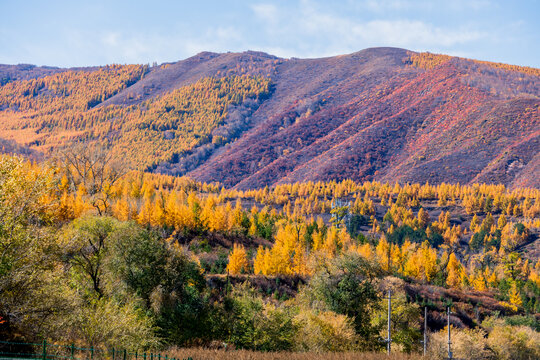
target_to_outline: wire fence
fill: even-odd
[[[68,345],[64,345],[48,343],[45,340],[40,343],[31,343],[0,341],[0,359],[30,359],[53,360],[61,360],[65,359],[74,360],[100,360],[104,359],[111,360],[192,360],[192,358],[183,359],[171,358],[166,354],[141,351],[130,352],[125,349],[112,348],[108,349],[89,347],[90,348],[79,347],[74,344]]]

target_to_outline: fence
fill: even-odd
[[[41,343],[32,343],[16,342],[0,341],[0,360],[5,359],[22,359],[61,360],[66,359],[73,360],[97,360],[101,359],[114,360],[192,360],[191,358],[183,359],[169,358],[167,354],[163,355],[161,353],[147,352],[129,352],[125,349],[120,349],[114,348],[108,349],[96,348],[92,347],[88,348],[77,347],[75,344],[67,345],[52,344],[48,343],[45,340]]]

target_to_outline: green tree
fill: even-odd
[[[421,336],[420,327],[420,309],[418,305],[407,301],[406,295],[402,290],[392,292],[391,324],[392,338],[392,342],[399,345],[400,350],[408,353],[419,350]],[[372,321],[373,325],[381,330],[381,337],[386,337],[386,325],[388,320],[387,303],[387,299],[382,299],[378,310],[373,315]]]
[[[248,349],[266,351],[275,351],[292,350],[298,328],[293,321],[294,314],[293,309],[262,302],[263,301],[247,283],[236,286],[233,291],[224,310],[229,314],[223,318],[226,323],[222,324],[226,329],[226,336],[228,341],[238,347]]]
[[[54,204],[46,200],[54,185],[52,173],[44,166],[33,165],[21,158],[4,155],[0,155],[0,316],[5,323],[3,327],[8,329],[8,337],[19,332],[31,336],[47,329],[54,317],[63,313],[64,299],[55,289],[55,284],[60,274],[56,271],[58,256],[57,247],[50,224],[50,219]]]
[[[183,345],[195,339],[209,339],[212,334],[208,331],[211,311],[206,285],[206,281],[199,265],[190,259],[181,251],[171,247],[167,252],[166,263],[164,267],[164,275],[157,284],[150,295],[151,308],[156,318],[156,323],[159,328],[159,334],[169,342],[174,344]]]
[[[107,260],[108,271],[113,274],[115,279],[124,283],[132,293],[134,293],[143,299],[148,307],[150,306],[150,297],[155,288],[160,285],[166,275],[166,268],[169,251],[164,241],[160,239],[157,235],[147,230],[142,228],[133,222],[126,222],[119,225],[117,229],[111,237],[111,243]]]
[[[363,347],[367,349],[374,349],[380,347],[377,327],[370,323],[372,312],[379,308],[380,297],[375,288],[375,278],[380,272],[361,256],[356,254],[346,254],[332,261],[320,271],[314,275],[308,284],[300,292],[300,301],[310,307],[333,311],[347,316],[353,319],[354,327],[362,342]]]
[[[92,216],[77,219],[67,226],[62,235],[63,242],[65,246],[65,258],[71,269],[74,285],[84,292],[86,296],[101,298],[105,295],[104,273],[105,259],[108,249],[111,244],[113,233],[120,227],[120,222],[110,217],[104,217]]]

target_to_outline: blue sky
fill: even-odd
[[[319,57],[350,53],[369,47],[391,46],[529,66],[540,67],[540,0],[516,1],[474,0],[379,0],[359,0],[249,1],[231,0],[211,1],[201,0],[181,1],[137,0],[125,1],[103,0],[81,1],[44,1],[0,0],[0,63],[14,64],[19,63],[59,66],[83,66],[113,63],[135,63],[170,62],[183,59],[205,50],[217,52],[259,50],[283,57]]]

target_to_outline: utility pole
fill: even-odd
[[[227,270],[226,281],[225,296],[228,296],[229,280],[230,282],[229,277],[229,270]]]
[[[389,355],[391,351],[391,305],[391,290],[388,290],[388,316],[387,335],[387,351]]]
[[[425,307],[424,316],[424,330],[423,351],[423,355],[425,358],[427,351],[427,306]]]
[[[448,305],[447,310],[447,319],[448,337],[448,359],[452,359],[451,343],[451,339],[450,320],[450,308]]]

